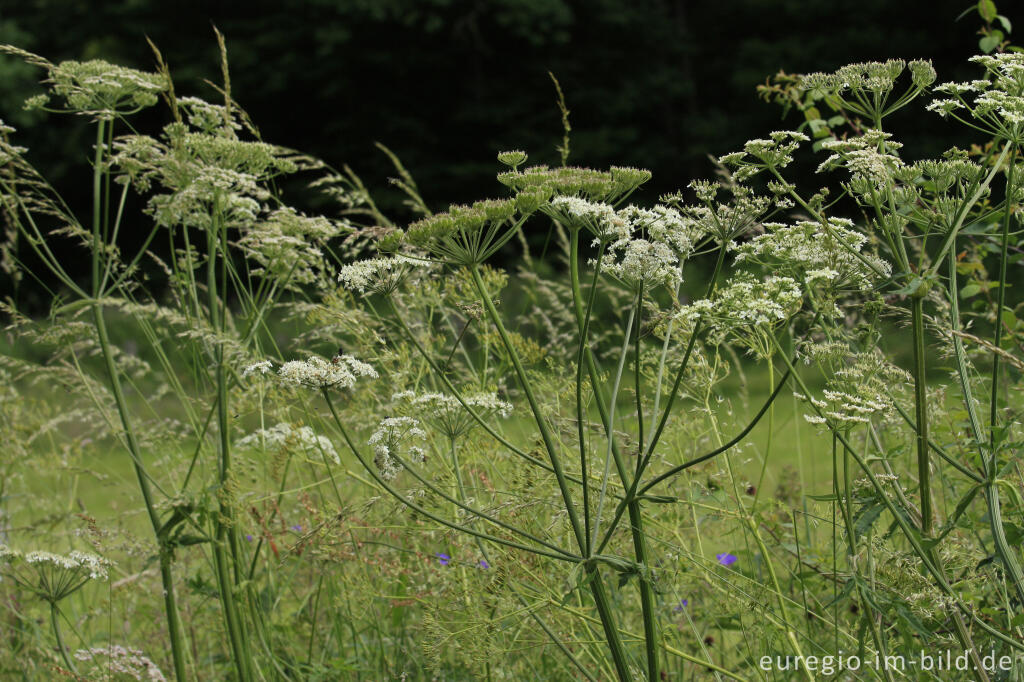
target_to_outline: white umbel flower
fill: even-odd
[[[93,647],[86,650],[77,650],[74,655],[75,660],[91,665],[93,669],[90,673],[89,679],[104,680],[123,679],[121,675],[141,682],[166,682],[166,678],[158,666],[140,650],[119,645],[109,645],[104,647]]]
[[[383,419],[367,442],[375,451],[374,463],[384,480],[393,480],[403,468],[403,464],[397,458],[401,457],[419,463],[425,461],[425,452],[422,445],[426,438],[426,433],[420,426],[420,420],[411,417],[402,416]]]
[[[591,233],[598,242],[606,243],[629,237],[631,225],[618,214],[610,204],[592,201],[574,196],[555,196],[548,204],[540,206],[540,210],[569,229],[585,229]]]
[[[328,438],[318,435],[308,426],[293,428],[290,424],[282,422],[268,429],[260,429],[242,438],[236,443],[236,447],[241,449],[288,450],[300,452],[309,455],[330,457],[336,464],[340,464],[340,458],[332,443]]]
[[[450,439],[458,438],[472,429],[477,423],[456,397],[440,393],[417,394],[411,390],[393,394],[392,400],[414,414],[420,419],[441,431]],[[507,418],[511,413],[513,405],[502,400],[493,392],[479,392],[461,396],[462,400],[481,418],[492,416]]]
[[[373,367],[356,359],[350,355],[335,356],[330,362],[316,355],[302,361],[290,361],[283,364],[278,371],[278,375],[283,383],[321,389],[330,388],[352,388],[359,378],[378,378],[378,374]]]
[[[630,239],[615,242],[602,257],[602,268],[604,272],[634,291],[653,288],[663,285],[674,290],[681,280],[681,271],[676,253],[666,243],[641,239]]]
[[[0,543],[0,564],[5,572],[18,584],[36,594],[41,598],[52,603],[56,603],[76,591],[90,580],[106,580],[111,562],[96,555],[76,550],[64,555],[43,551],[33,551],[25,554]]]
[[[362,294],[369,293],[388,295],[395,291],[415,268],[429,265],[424,261],[400,254],[394,256],[380,257],[358,261],[344,266],[339,271],[338,280],[345,288]]]

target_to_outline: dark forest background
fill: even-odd
[[[150,70],[155,62],[145,37],[157,44],[171,68],[179,94],[219,97],[203,80],[220,81],[215,24],[227,38],[234,97],[246,108],[268,141],[305,151],[339,167],[346,163],[375,191],[384,210],[400,211],[400,195],[386,183],[395,171],[373,144],[381,141],[395,152],[415,178],[430,208],[497,195],[495,152],[516,147],[530,152],[531,163],[557,163],[562,130],[549,70],[560,80],[572,116],[572,165],[632,165],[653,170],[654,179],[637,200],[646,202],[713,172],[706,155],[722,155],[774,129],[797,127],[799,113],[782,122],[782,108],[758,99],[755,87],[773,73],[830,70],[850,62],[897,57],[933,59],[940,81],[969,77],[977,71],[964,61],[978,51],[979,17],[965,0],[828,2],[817,0],[648,0],[628,3],[611,0],[301,0],[288,2],[0,0],[0,39],[55,60],[98,58]],[[22,111],[20,102],[39,91],[40,71],[5,56],[0,57],[0,118],[19,128],[18,143],[30,147],[30,157],[72,200],[81,185],[93,133],[84,120]],[[895,119],[910,154],[937,154],[961,140],[963,129],[912,106]]]

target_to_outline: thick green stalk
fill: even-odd
[[[234,535],[232,502],[229,498],[230,458],[230,423],[228,417],[227,383],[222,340],[218,338],[215,353],[217,400],[217,418],[219,430],[219,456],[218,461],[219,507],[215,525],[214,560],[222,606],[232,652],[233,663],[240,682],[244,682],[250,679],[248,654],[240,616],[234,593],[238,568],[231,569],[236,548],[232,540]],[[226,316],[226,302],[218,297],[218,259],[222,268],[226,268],[226,250],[217,256],[225,226],[219,220],[219,202],[215,201],[211,216],[212,224],[208,240],[207,287],[209,298],[209,315],[212,328],[222,335]],[[225,278],[222,273],[220,278],[223,283]],[[231,558],[226,550],[231,550]]]
[[[102,213],[103,166],[105,121],[101,120],[97,125],[97,132],[93,174],[93,246],[91,258],[91,279],[93,299],[92,310],[99,343],[114,400],[124,432],[125,441],[133,462],[133,466],[150,522],[159,547],[159,561],[165,614],[167,621],[172,659],[177,680],[183,682],[187,679],[184,637],[177,607],[173,576],[171,552],[161,532],[162,525],[154,503],[148,474],[143,468],[140,448],[128,414],[128,406],[122,388],[106,326],[100,297],[101,275],[100,258],[102,251],[103,218]]]
[[[924,297],[915,295],[912,299],[912,323],[914,354],[914,375],[915,403],[917,430],[916,435],[918,471],[922,521],[921,526],[922,535],[926,538],[932,537],[933,523],[930,476],[930,465],[928,435],[928,421],[925,346],[923,311]]]
[[[639,584],[644,630],[645,649],[649,680],[659,679],[658,654],[659,639],[655,609],[655,600],[650,574],[641,574]],[[584,349],[593,391],[619,477],[624,487],[629,484],[630,478],[614,438],[613,417],[600,392],[596,363],[585,337],[580,344]],[[647,544],[639,501],[632,498],[627,506],[636,563],[649,570]],[[582,296],[579,289],[578,256],[574,251],[570,256],[571,283],[578,327],[582,334],[587,327],[587,317],[582,307]],[[594,529],[596,535],[600,516],[600,503]],[[588,539],[588,545],[592,550],[593,541]],[[609,537],[614,526],[608,529]],[[615,401],[615,392],[611,398]],[[642,304],[638,300],[637,307]],[[638,447],[642,448],[642,440]]]
[[[588,556],[591,552],[591,529],[587,445],[586,444],[586,419],[583,395],[583,360],[591,315],[597,291],[597,279],[599,275],[602,250],[598,255],[585,315],[579,331],[579,341],[576,360],[577,365],[576,380],[576,415],[583,498],[583,511],[586,545],[583,551]],[[574,302],[580,297],[578,257],[579,239],[579,229],[572,229],[570,237],[570,275]]]
[[[975,408],[967,367],[963,339],[956,333],[960,329],[955,247],[949,251],[949,294],[951,302],[951,322],[953,326],[954,355],[964,400],[974,438],[980,450],[984,479],[976,479],[979,483],[983,483],[985,488],[985,499],[994,545],[1006,571],[1009,575],[1019,602],[1024,607],[1024,575],[1015,550],[1009,544],[1002,521],[1001,504],[996,476],[998,471],[998,460],[993,441],[989,440],[991,452],[987,459],[983,445],[985,441],[981,424]],[[1008,243],[1008,223],[1004,223],[1003,256],[1001,282],[1005,282],[1005,267]],[[999,374],[993,372],[993,389]],[[998,354],[993,353],[994,361],[998,363]],[[1000,298],[1005,287],[1000,286]],[[995,404],[993,400],[993,426]],[[1001,326],[1001,321],[997,321],[997,325]],[[1000,310],[1003,304],[1000,300]]]
[[[995,431],[998,424],[999,352],[992,351],[992,390],[989,419],[989,461],[985,463],[985,502],[988,506],[988,518],[992,531],[992,539],[1013,584],[1022,608],[1024,608],[1024,574],[1016,553],[1007,540],[1006,530],[1002,526],[1002,513],[999,502],[999,493],[995,478],[999,474],[998,451],[995,440]],[[1002,342],[1002,311],[1007,303],[1007,267],[1010,244],[1010,218],[1012,211],[1014,172],[1016,165],[1012,157],[1007,172],[1007,208],[1002,220],[1002,237],[999,256],[999,292],[996,298],[994,346],[997,350]]]
[[[77,670],[70,656],[59,626],[59,613],[56,602],[50,602],[50,614],[52,627],[56,640],[59,652],[62,658],[70,671],[77,676]]]
[[[998,352],[993,352],[992,357],[993,366],[991,384],[989,456],[990,461],[986,463],[986,483],[985,496],[993,538],[1005,568],[1013,583],[1019,601],[1024,608],[1024,575],[1015,550],[1009,546],[1002,521],[1000,500],[996,479],[999,469],[996,433],[998,422],[998,391],[1000,372],[1000,356]],[[1005,294],[1007,286],[1007,275],[1009,236],[1009,228],[1012,211],[1013,179],[1015,164],[1012,154],[1007,172],[1006,193],[1006,204],[1002,227],[998,294],[994,338],[994,348],[1001,348],[1003,327],[1002,316],[1005,305]]]
[[[586,543],[576,510],[571,497],[560,460],[550,430],[538,404],[527,376],[496,309],[485,289],[477,267],[472,265],[470,271],[476,288],[511,360],[532,410],[550,459],[572,528],[581,551],[585,551]],[[620,679],[624,682],[632,679],[627,660],[625,649],[616,625],[614,612],[609,602],[601,573],[595,562],[587,560],[585,568],[595,604],[601,619],[610,651]]]

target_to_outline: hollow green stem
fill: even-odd
[[[50,602],[50,618],[53,631],[56,639],[58,650],[65,664],[71,672],[77,676],[77,670],[71,658],[68,650],[63,638],[59,623],[59,611],[56,602]]]

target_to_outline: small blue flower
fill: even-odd
[[[245,536],[246,540],[251,542],[253,540],[253,536],[250,534],[248,534]]]
[[[449,565],[451,558],[449,554],[443,553],[435,553],[435,555],[438,559],[439,563],[443,566]]]
[[[490,567],[488,562],[482,559],[479,561],[479,565],[481,569],[487,569]]]
[[[738,557],[730,553],[722,553],[715,555],[720,565],[728,567],[735,563],[738,559]]]
[[[301,532],[302,530],[302,526],[297,524],[290,527],[293,531],[297,532]]]
[[[688,599],[683,599],[673,608],[673,612],[678,613],[683,612],[688,605]]]

